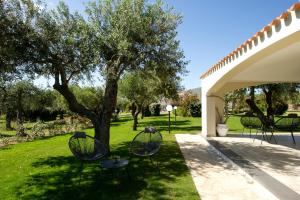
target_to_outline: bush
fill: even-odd
[[[274,106],[274,114],[277,115],[283,115],[288,109],[288,104],[287,104],[283,102],[276,102]]]
[[[47,110],[37,110],[35,111],[27,112],[25,115],[26,120],[35,121],[37,121],[37,119],[44,121],[51,121],[56,120],[56,118],[59,113],[60,112],[54,111],[56,112],[52,112]]]
[[[180,116],[185,117],[189,116],[189,114],[188,110],[182,107],[178,107],[177,111],[177,115]]]
[[[151,112],[149,106],[145,106],[143,109],[143,115],[144,117],[148,117],[151,116]]]
[[[119,113],[117,112],[113,112],[111,121],[114,122],[120,121],[119,120]]]
[[[179,103],[180,107],[179,111],[179,115],[184,116],[182,117],[192,116],[191,109],[191,105],[196,105],[201,103],[198,102],[200,102],[199,98],[194,94],[190,92],[185,92],[184,94],[180,96]],[[197,115],[197,113],[193,113],[196,115]],[[201,116],[201,112],[200,110],[200,114]]]
[[[188,109],[190,116],[195,117],[201,117],[201,104],[199,103],[192,103],[189,105],[189,109]]]
[[[160,104],[152,104],[150,107],[151,115],[154,116],[160,116],[160,113],[161,109]]]

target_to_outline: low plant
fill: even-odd
[[[160,116],[161,106],[160,104],[152,104],[150,107],[151,115],[154,116]]]
[[[197,102],[195,103],[191,103],[189,106],[188,112],[189,112],[192,117],[201,117],[201,103]]]

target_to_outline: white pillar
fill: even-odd
[[[205,136],[212,137],[216,136],[216,126],[218,122],[217,121],[219,118],[218,114],[216,110],[218,109],[219,112],[222,117],[224,113],[224,101],[222,100],[222,96],[218,95],[208,95],[206,91],[202,90],[202,135]]]

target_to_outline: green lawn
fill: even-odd
[[[243,127],[240,122],[240,116],[232,116],[228,119],[227,123],[229,130],[230,133],[239,134],[243,132]],[[249,129],[245,129],[244,133],[249,133],[250,130]],[[296,132],[300,131],[300,127],[297,127]],[[279,119],[279,117],[275,117],[275,121]],[[297,113],[299,117],[299,112],[290,112],[293,113]],[[286,115],[289,113],[285,114]],[[252,132],[253,134],[253,129]],[[276,130],[275,132],[277,132]]]
[[[58,136],[4,147],[0,149],[0,200],[13,199],[23,199],[27,200],[44,199],[49,199],[53,200],[58,199],[90,199],[163,199],[183,199],[190,200],[199,198],[189,172],[174,137],[173,133],[197,133],[201,128],[201,118],[187,118],[177,117],[177,122],[172,124],[172,134],[167,134],[168,127],[167,116],[151,117],[140,121],[138,131],[142,130],[142,127],[152,125],[158,127],[163,135],[164,142],[159,154],[155,157],[155,161],[159,161],[161,174],[158,174],[156,170],[150,163],[149,159],[139,161],[136,159],[131,160],[130,171],[132,179],[128,179],[124,171],[120,171],[118,175],[113,179],[109,173],[100,169],[97,162],[84,165],[81,184],[79,184],[79,162],[72,156],[67,144],[70,135]],[[120,122],[113,123],[111,129],[111,145],[112,155],[120,155],[121,157],[128,158],[128,145],[137,132],[131,131],[132,122],[129,118],[123,117]],[[87,130],[88,134],[93,134],[92,130]]]

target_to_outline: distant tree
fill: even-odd
[[[244,109],[248,106],[247,105],[245,102],[245,100],[247,96],[247,89],[245,88],[240,89],[236,90],[226,93],[224,98],[225,102],[225,105],[226,113],[228,113],[228,107],[229,103],[231,105],[231,109],[234,113],[238,113],[242,110],[246,110]]]
[[[269,84],[258,86],[256,87],[260,88],[264,95],[265,100],[267,109],[266,110],[267,112],[265,116],[264,112],[257,106],[257,103],[252,99],[254,98],[250,98],[246,100],[247,103],[250,107],[253,112],[257,114],[257,115],[262,121],[265,125],[273,125],[274,123],[274,115],[277,114],[282,114],[288,109],[287,102],[290,100],[296,97],[298,93],[299,84],[281,83],[279,84]]]
[[[178,104],[179,104],[180,107],[178,109],[178,114],[184,116],[192,116],[191,109],[191,105],[196,105],[200,103],[200,101],[197,95],[193,94],[192,92],[188,91],[189,92],[184,92],[184,93],[180,95]]]
[[[81,87],[74,85],[73,84],[70,88],[71,90],[74,94],[79,103],[81,104],[90,110],[91,110],[96,113],[100,114],[101,110],[101,106],[103,103],[103,94],[104,92],[102,88],[100,87],[95,87],[89,86]]]
[[[23,136],[27,135],[25,134],[23,125],[24,121],[25,113],[30,111],[36,109],[38,104],[37,94],[38,92],[38,88],[28,81],[21,81],[11,85],[11,86],[7,92],[7,96],[6,101],[7,111],[11,112],[10,115],[14,115],[16,116],[17,124],[17,135],[19,136]]]
[[[132,73],[130,74],[126,74],[123,78],[120,83],[119,92],[120,96],[127,99],[130,103],[131,105],[130,107],[132,116],[134,120],[133,126],[133,130],[137,130],[138,120],[138,116],[141,112],[143,107],[146,105],[148,105],[158,99],[158,95],[155,91],[155,85],[153,81],[148,79],[143,78],[141,73]]]

